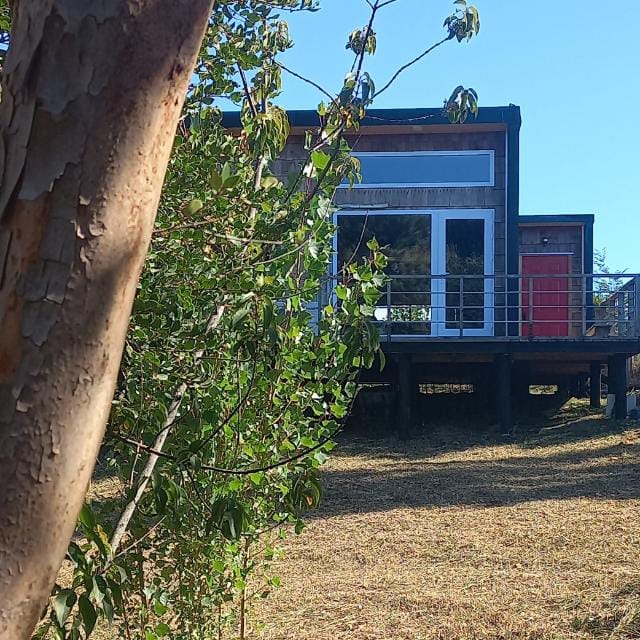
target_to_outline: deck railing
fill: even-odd
[[[640,338],[640,274],[615,274],[457,275],[414,275],[390,276],[374,314],[383,340],[417,340],[435,338],[499,338],[507,340],[540,339],[579,340],[612,340]]]

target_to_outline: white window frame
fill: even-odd
[[[446,329],[446,298],[445,270],[446,264],[446,220],[451,219],[484,220],[485,273],[484,314],[484,327],[480,329],[463,329],[462,337],[490,337],[494,335],[495,317],[495,209],[349,209],[347,205],[334,213],[334,222],[336,229],[333,238],[332,277],[336,277],[338,270],[338,250],[339,216],[423,215],[431,215],[431,290],[433,313],[431,320],[432,334],[391,334],[390,339],[396,341],[421,341],[444,337],[449,338],[461,337],[459,329]],[[334,290],[331,295],[334,305],[337,301]]]
[[[387,157],[391,159],[400,157],[421,156],[451,156],[488,155],[490,162],[490,177],[489,181],[465,182],[428,182],[416,183],[412,182],[390,183],[377,183],[357,182],[353,184],[353,189],[382,189],[413,188],[452,188],[495,187],[495,151],[490,149],[484,150],[459,150],[425,151],[381,152],[353,152],[352,155],[357,158],[364,157]],[[342,184],[337,188],[344,189],[351,188],[349,184]]]

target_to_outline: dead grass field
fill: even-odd
[[[430,640],[640,638],[640,430],[631,424],[613,424],[592,416],[578,417],[585,408],[574,403],[541,428],[507,441],[461,431],[437,430],[406,442],[345,437],[324,474],[325,498],[322,507],[310,517],[306,532],[287,541],[287,556],[276,568],[284,586],[255,613],[268,625],[258,636],[267,640]]]

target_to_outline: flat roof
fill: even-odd
[[[593,214],[521,214],[519,217],[519,224],[572,224],[593,225],[595,217]]]
[[[462,126],[450,123],[446,114],[442,108],[403,108],[401,109],[369,109],[365,118],[360,122],[362,127],[374,126],[378,127],[383,126],[414,125],[423,126],[439,125]],[[470,115],[465,124],[469,125],[478,124],[498,124],[520,126],[521,122],[520,106],[512,105],[507,106],[487,107],[479,107],[477,118]],[[319,117],[316,110],[289,110],[288,114],[290,126],[294,128],[301,127],[314,127],[319,126]],[[240,111],[222,112],[222,126],[232,129],[241,127]]]

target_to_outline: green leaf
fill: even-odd
[[[85,594],[79,596],[78,603],[79,611],[82,618],[85,629],[85,633],[87,637],[91,634],[95,626],[97,619],[97,613],[93,605]]]
[[[102,608],[105,617],[110,624],[114,623],[113,622],[114,613],[113,608],[113,604],[110,599],[105,598],[102,603]]]
[[[52,599],[52,605],[57,620],[60,626],[62,627],[67,619],[71,610],[76,602],[77,597],[74,591],[70,589],[63,589],[56,594]]]
[[[161,638],[164,637],[168,636],[170,632],[170,628],[166,623],[162,622],[155,627],[155,632],[157,636]]]
[[[338,418],[342,418],[346,415],[347,411],[347,409],[343,406],[335,403],[331,405],[331,411],[334,416]]]
[[[240,176],[238,175],[232,175],[230,176],[224,180],[223,185],[223,189],[231,189],[236,186],[239,182],[240,180]]]
[[[185,213],[189,215],[193,215],[202,209],[204,205],[203,204],[202,200],[198,199],[193,199],[188,204],[185,209]]]
[[[232,328],[237,329],[241,325],[242,325],[244,321],[250,312],[251,310],[251,305],[247,304],[239,309],[234,315],[232,319]]]
[[[314,166],[318,171],[322,171],[326,169],[331,159],[330,155],[324,152],[320,151],[314,151],[311,155],[311,160]]]
[[[278,187],[280,185],[280,181],[274,176],[267,176],[262,179],[261,184],[262,188],[266,190],[270,190],[270,189]]]
[[[102,576],[98,575],[92,577],[92,588],[90,594],[90,598],[94,600],[99,606],[105,597],[108,591],[108,586],[106,580]]]
[[[215,191],[219,191],[222,187],[223,182],[222,178],[218,172],[212,169],[209,176],[209,182],[211,186]]]
[[[225,569],[225,563],[221,560],[214,560],[212,564],[212,566],[213,570],[219,573],[223,573]]]
[[[82,508],[79,515],[78,519],[80,523],[90,530],[95,529],[96,525],[96,520],[94,515],[89,505],[85,503]]]
[[[314,454],[314,458],[318,463],[319,465],[323,465],[328,459],[328,457],[324,452],[320,451],[316,451]]]
[[[308,244],[309,250],[310,255],[315,259],[317,259],[319,255],[321,247],[316,241],[312,240],[310,240]]]
[[[337,298],[341,300],[346,300],[348,297],[349,292],[348,288],[343,285],[338,285],[335,290]]]

